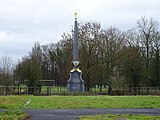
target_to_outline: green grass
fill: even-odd
[[[20,110],[16,109],[12,109],[8,110],[4,112],[0,113],[0,120],[19,120],[25,118],[27,115]]]
[[[45,109],[66,109],[70,108],[74,109],[79,108],[160,108],[160,96],[1,96],[0,99],[0,108],[29,108],[40,109],[38,108]],[[28,100],[31,100],[31,103],[25,107],[23,107],[24,105]]]
[[[72,108],[70,109],[83,108],[160,108],[160,103],[159,105],[160,97],[160,96],[0,96],[0,108],[5,108],[9,110],[0,114],[0,120],[17,120],[25,117],[24,113],[18,110],[12,110],[14,109],[22,108],[31,109],[67,109]],[[154,116],[134,115],[98,115],[94,116],[85,116],[79,117],[83,120],[133,120],[139,120],[137,119],[146,120],[159,120],[160,116]],[[24,108],[24,104],[29,100],[31,100],[31,103],[25,107]]]
[[[47,96],[45,97],[31,97],[32,101],[29,105],[28,108],[45,108],[43,109],[52,108],[56,109],[61,108],[65,109],[68,108],[74,108],[72,109],[79,108],[160,108],[160,103],[159,105],[160,97],[146,96],[115,96],[117,97],[109,96]]]
[[[28,99],[29,101],[28,96],[0,96],[0,108],[8,108],[6,109],[13,108],[22,108],[26,101],[27,103]]]
[[[86,116],[82,116],[81,115],[80,120],[160,120],[160,116],[154,116],[144,115],[140,115],[126,114],[100,114],[98,115]]]

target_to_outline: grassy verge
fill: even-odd
[[[46,109],[66,109],[70,108],[74,109],[79,108],[160,108],[160,103],[159,105],[160,97],[160,96],[2,96],[4,97],[0,97],[0,108],[21,108]],[[23,107],[24,105],[28,100],[31,100],[30,104],[29,104],[25,107]]]
[[[28,96],[0,96],[0,108],[5,108],[9,109],[12,108],[19,109],[17,108],[22,108],[26,101],[27,103],[28,100]]]
[[[160,120],[160,116],[155,116],[141,115],[126,114],[99,114],[101,115],[86,116],[82,116],[81,115],[80,120]]]
[[[18,120],[26,118],[27,115],[20,110],[16,109],[9,109],[11,110],[7,110],[4,112],[0,113],[0,120]]]
[[[29,108],[42,108],[46,109],[48,108],[53,109],[51,108],[57,109],[61,108],[62,109],[73,108],[71,109],[82,108],[160,108],[160,103],[159,105],[160,97],[152,96],[115,96],[117,97],[109,96],[47,96],[43,97],[39,96],[41,97],[33,97],[29,98],[33,101],[26,107]]]

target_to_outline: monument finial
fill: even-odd
[[[78,15],[78,14],[76,11],[74,14],[76,19]]]

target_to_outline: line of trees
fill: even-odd
[[[92,86],[99,85],[110,85],[114,88],[137,87],[160,87],[160,31],[158,22],[152,19],[141,18],[137,23],[135,27],[131,29],[126,31],[122,31],[119,29],[114,27],[110,27],[104,30],[99,23],[92,22],[80,23],[79,26],[78,36],[79,38],[79,50],[80,68],[83,73],[83,78],[85,82],[86,90],[89,90]],[[71,33],[64,33],[60,42],[54,44],[42,45],[36,42],[29,55],[23,57],[21,61],[17,64],[13,72],[14,79],[22,82],[23,80],[28,79],[30,83],[27,85],[33,87],[38,86],[37,80],[42,79],[54,79],[56,85],[61,85],[65,86],[69,77],[69,72],[72,68],[71,61],[72,61],[73,35],[73,29]]]

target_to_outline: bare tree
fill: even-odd
[[[6,86],[12,85],[13,83],[12,79],[13,73],[13,67],[12,60],[10,56],[2,56],[0,62],[0,70],[1,68],[0,75],[0,79],[1,83],[0,81],[1,85]]]
[[[152,50],[154,40],[153,39],[158,30],[158,22],[154,20],[151,17],[149,20],[144,17],[142,18],[137,22],[137,26],[139,38],[142,50],[144,51],[142,52],[145,59],[146,70],[146,74],[147,78],[145,79],[148,81],[146,81],[149,86],[152,81],[152,79],[150,73],[151,72],[150,67],[153,55],[153,50],[152,52],[153,48]]]

